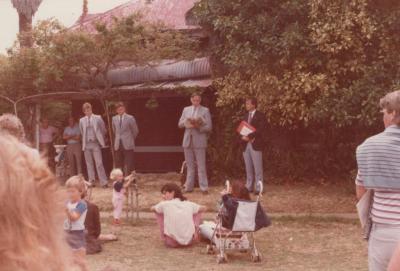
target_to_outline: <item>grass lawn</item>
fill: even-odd
[[[278,213],[355,213],[355,197],[353,189],[347,185],[328,184],[323,185],[299,183],[297,184],[283,185],[267,184],[264,191],[263,200],[263,204],[268,212]],[[141,195],[140,198],[140,210],[149,212],[149,208],[160,200],[161,196],[160,190],[163,184],[170,182],[175,182],[179,184],[180,175],[175,173],[170,173],[166,174],[146,174],[138,175],[138,182]],[[206,196],[202,195],[197,188],[194,193],[190,193],[185,195],[190,200],[208,207],[209,211],[215,211],[217,201],[220,197],[219,193],[223,189],[223,185],[211,187],[209,190],[210,194]],[[97,204],[102,211],[112,211],[112,206],[111,201],[112,193],[111,189],[96,188],[93,189],[91,200]]]
[[[167,249],[161,242],[157,225],[151,214],[142,215],[142,219],[135,225],[125,224],[116,228],[110,226],[111,219],[108,213],[102,213],[102,233],[116,232],[119,237],[119,241],[104,244],[102,253],[87,257],[90,270],[97,271],[109,266],[119,271],[132,270],[247,270],[272,270],[276,271],[321,270],[367,270],[367,244],[361,237],[361,230],[357,220],[318,217],[318,214],[354,213],[355,196],[351,187],[330,184],[326,185],[299,184],[289,185],[267,185],[262,201],[268,212],[283,214],[273,219],[272,227],[261,230],[256,234],[257,244],[263,256],[263,261],[259,263],[252,263],[248,254],[228,254],[229,260],[227,264],[217,265],[215,255],[207,255],[205,251],[206,243],[199,243],[189,248],[181,249]],[[160,200],[160,189],[163,184],[171,181],[179,183],[179,174],[153,174],[139,175],[140,199],[140,206],[142,211],[146,211]],[[210,194],[206,196],[197,191],[186,195],[190,200],[207,206],[212,213],[216,208],[216,202],[223,187],[210,187]],[[99,205],[101,211],[111,211],[111,189],[93,188],[91,201]],[[317,214],[317,217],[286,217],[285,213]]]
[[[228,254],[229,262],[218,266],[215,255],[207,255],[205,251],[206,243],[199,243],[189,248],[181,249],[171,249],[164,247],[159,238],[159,231],[155,221],[150,219],[141,220],[136,226],[126,225],[119,227],[118,234],[120,240],[108,243],[103,246],[104,251],[100,254],[87,256],[89,268],[93,271],[97,271],[108,266],[120,271],[129,270],[150,270],[154,271],[181,270],[257,270],[292,271],[305,270],[309,271],[316,270],[320,271],[367,270],[367,259],[366,242],[362,240],[358,223],[350,220],[314,219],[302,219],[281,218],[273,220],[272,227],[258,231],[256,237],[258,247],[264,257],[261,263],[252,263],[248,254],[235,253]],[[112,231],[108,223],[103,223],[103,233]]]

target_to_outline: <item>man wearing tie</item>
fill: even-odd
[[[179,128],[184,128],[185,130],[183,140],[184,155],[187,166],[187,176],[185,186],[185,192],[192,192],[194,188],[196,165],[197,167],[200,190],[201,189],[204,194],[208,194],[208,183],[206,167],[206,158],[207,138],[212,129],[212,123],[209,109],[200,105],[201,101],[201,95],[194,93],[191,97],[191,101],[192,105],[184,108],[178,124]]]
[[[247,98],[245,104],[247,112],[242,120],[247,122],[257,130],[255,132],[251,133],[247,136],[241,136],[240,140],[241,142],[241,147],[245,164],[246,174],[246,186],[249,191],[258,194],[260,189],[258,181],[263,181],[263,166],[262,151],[264,147],[264,142],[263,140],[266,121],[264,114],[256,110],[257,106],[257,102],[256,98]],[[254,191],[254,184],[256,181],[256,186]]]
[[[107,177],[103,165],[101,148],[105,148],[105,140],[106,130],[104,122],[101,116],[92,113],[92,107],[90,103],[86,103],[82,105],[85,116],[80,119],[79,125],[82,137],[82,149],[84,153],[88,174],[88,178],[90,182],[94,183],[95,177],[95,173],[94,164],[95,164],[98,177],[99,177],[100,184],[103,188],[107,188]]]
[[[115,152],[116,150],[116,166],[124,171],[126,175],[130,174],[134,169],[134,156],[135,140],[139,132],[136,120],[132,115],[126,114],[126,110],[125,106],[122,102],[118,102],[116,105],[117,116],[116,114],[112,119],[112,124],[115,136],[114,147]]]

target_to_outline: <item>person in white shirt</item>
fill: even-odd
[[[54,161],[55,155],[54,141],[58,134],[59,132],[57,128],[53,126],[49,125],[49,120],[46,118],[42,118],[41,121],[39,132],[39,148],[40,152],[44,154],[47,157],[49,166],[54,172],[55,168],[55,159]]]
[[[80,141],[81,137],[79,124],[75,122],[73,115],[68,118],[68,126],[64,128],[63,137],[67,144],[66,150],[69,167],[69,172],[70,176],[72,176],[83,173],[82,168],[82,147]]]
[[[157,220],[160,227],[161,237],[167,247],[182,247],[190,245],[193,241],[197,239],[198,234],[197,233],[201,218],[200,213],[206,210],[206,208],[197,204],[186,200],[179,186],[173,183],[168,183],[162,187],[161,192],[163,196],[163,201],[152,207],[151,210],[156,212]]]

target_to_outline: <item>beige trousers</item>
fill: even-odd
[[[369,271],[386,271],[390,260],[400,240],[400,225],[392,225],[378,224],[374,223],[372,227],[371,233],[368,246],[368,253]]]

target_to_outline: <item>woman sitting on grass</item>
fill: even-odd
[[[172,248],[187,246],[193,243],[193,241],[197,239],[197,229],[201,218],[199,214],[207,209],[204,207],[189,201],[182,195],[182,192],[179,186],[173,183],[168,183],[162,187],[161,192],[164,200],[152,207],[151,210],[156,212],[157,221],[160,227],[161,237],[167,247],[174,247]]]

